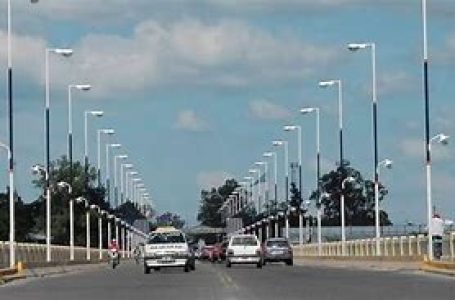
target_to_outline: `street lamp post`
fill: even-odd
[[[375,218],[376,244],[376,255],[379,256],[381,255],[380,238],[380,220],[379,199],[379,180],[378,182],[375,186],[375,192],[374,190],[375,198]],[[375,174],[377,174],[377,178],[379,179],[380,172],[380,168],[383,167],[390,169],[392,168],[393,163],[390,159],[386,159],[378,163],[377,170],[376,168]]]
[[[260,169],[250,169],[249,172],[251,174],[257,174],[258,177],[257,182],[258,183],[256,189],[256,197],[258,210],[258,214],[260,214],[260,203],[261,191],[259,182],[260,182],[261,173]]]
[[[263,195],[264,203],[267,203],[268,201],[269,188],[268,185],[269,180],[268,179],[268,163],[263,161],[257,161],[259,162],[255,162],[255,165],[261,167],[259,166],[264,166],[264,187],[265,185],[264,191],[262,191],[262,187],[260,190],[260,194],[263,192],[265,193]],[[263,203],[259,202],[259,212],[262,212],[262,204]],[[261,187],[261,186],[262,176],[259,176],[259,187]],[[261,171],[259,167],[259,175],[261,175]]]
[[[124,178],[124,169],[130,169],[134,166],[133,165],[128,163],[123,163],[125,164],[121,164],[120,171],[120,182],[121,204],[125,203],[124,202],[125,191]]]
[[[84,167],[85,181],[85,185],[88,185],[88,177],[89,169],[88,171],[89,165],[89,157],[88,136],[88,115],[90,115],[96,117],[101,117],[105,114],[104,113],[103,111],[85,111],[84,114]]]
[[[132,191],[130,191],[130,184],[129,177],[132,176],[136,175],[139,173],[135,171],[128,171],[130,172],[126,172],[125,185],[126,194],[125,192],[126,200],[128,201],[132,203],[133,203],[133,200],[131,196]]]
[[[347,177],[343,180],[341,185],[342,185],[340,206],[341,216],[341,223],[342,243],[342,256],[346,255],[346,245],[345,222],[345,194],[344,196],[345,190],[345,185],[346,183],[350,183],[355,181],[355,178],[354,178],[350,176],[348,177]]]
[[[111,148],[116,149],[120,148],[121,146],[121,144],[109,144],[109,143],[105,145],[106,149],[106,157],[105,155],[106,161],[106,180],[107,198],[107,202],[111,205],[110,177],[110,161],[109,157],[110,151]]]
[[[77,203],[83,203],[85,204],[86,214],[86,257],[87,261],[90,261],[91,257],[90,256],[90,208],[89,203],[87,199],[83,197],[78,197],[76,200]]]
[[[10,268],[14,268],[15,266],[15,227],[15,214],[14,191],[14,174],[10,168],[8,173],[9,175],[9,262]],[[12,153],[10,147],[0,142],[0,147],[5,149],[8,154],[8,161],[12,161],[11,160]]]
[[[110,136],[116,133],[115,132],[113,129],[98,129],[97,132],[97,163],[98,187],[101,187],[101,135],[104,134]]]
[[[49,176],[50,174],[50,73],[49,62],[51,53],[63,56],[64,57],[70,57],[73,53],[73,49],[59,48],[46,48],[45,53],[45,132],[46,148],[45,154],[46,168],[46,187],[47,191],[46,204],[47,210],[46,214],[48,217],[47,231],[48,233],[46,242],[47,246],[46,261],[49,262],[51,261],[50,240],[50,215],[51,211],[50,180]]]
[[[51,197],[49,179],[49,173],[48,173],[46,168],[40,165],[34,165],[32,168],[32,172],[35,174],[40,174],[45,176],[46,186],[46,260],[47,262],[51,262]]]
[[[70,236],[69,240],[70,248],[70,261],[74,261],[74,202],[72,198],[72,187],[69,183],[62,181],[57,183],[57,187],[61,188],[68,189],[67,190],[69,197],[69,201],[70,221]]]
[[[286,140],[276,140],[278,141],[273,141],[273,146],[284,146],[284,162],[285,182],[285,190],[284,188],[285,194],[285,202],[289,202],[289,161],[288,163],[289,157],[288,141]]]
[[[320,149],[320,109],[316,107],[317,108],[303,108],[299,111],[304,115],[314,112],[316,115],[316,173],[317,195],[317,200],[316,204],[317,212],[317,230],[318,252],[319,257],[322,253],[322,237],[321,230],[322,232],[321,219],[322,215],[321,198],[320,174],[320,160],[321,156]]]
[[[73,134],[72,109],[72,90],[75,89],[82,91],[89,91],[91,88],[91,86],[87,84],[72,84],[68,85],[68,157],[70,165],[70,184],[72,184],[73,176]]]
[[[277,200],[278,202],[277,194],[278,194],[277,175],[278,172],[277,167],[277,153],[275,152],[267,152],[263,154],[264,157],[268,157],[268,158],[272,157],[273,158],[274,168],[274,207],[276,211]]]
[[[431,169],[431,157],[432,143],[438,143],[443,145],[447,145],[449,138],[446,134],[440,133],[429,140],[428,156],[429,160],[428,160],[426,177],[427,181],[427,218],[428,226],[427,224],[428,232],[428,257],[430,261],[433,260],[433,245],[432,220],[432,192]]]
[[[297,131],[298,135],[297,137],[298,141],[298,154],[299,174],[299,190],[301,198],[301,200],[303,196],[302,185],[302,130],[301,126],[293,125],[288,125],[283,127],[283,129],[288,132],[293,131]],[[299,245],[303,245],[303,217],[301,209],[301,205],[297,208],[297,210],[299,217]]]
[[[117,169],[119,159],[124,160],[128,158],[128,155],[116,155],[114,158],[114,197],[115,207],[118,207],[119,202],[118,199],[118,167]]]

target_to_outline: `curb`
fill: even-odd
[[[453,277],[455,277],[455,270],[440,269],[438,268],[432,267],[425,265],[424,265],[420,267],[420,270],[426,272],[435,274],[448,276]]]

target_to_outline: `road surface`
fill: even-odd
[[[273,299],[330,299],[345,300],[366,299],[370,300],[383,299],[417,300],[422,299],[455,299],[455,278],[421,274],[410,272],[398,272],[368,271],[299,266],[289,267],[282,265],[268,265],[261,269],[257,269],[253,266],[234,266],[229,270],[222,264],[199,263],[195,272],[185,273],[180,269],[170,269],[145,275],[141,266],[130,263],[123,263],[118,269],[112,270],[105,266],[97,267],[79,272],[42,278],[18,281],[0,288],[0,300],[85,300],[94,299],[98,300],[175,299],[231,299],[258,299],[262,300]]]

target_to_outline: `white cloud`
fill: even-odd
[[[250,112],[252,116],[258,119],[263,119],[276,120],[289,118],[291,115],[290,111],[286,108],[277,104],[271,102],[267,100],[256,100],[249,103],[250,108]]]
[[[216,23],[204,23],[198,20],[185,20],[172,23],[161,23],[154,20],[148,20],[137,25],[131,37],[109,34],[90,34],[82,38],[76,45],[72,45],[74,49],[74,56],[67,62],[53,63],[52,68],[53,79],[57,86],[66,86],[67,82],[84,80],[92,83],[94,87],[92,97],[106,98],[122,91],[129,92],[153,87],[157,85],[190,85],[225,86],[232,87],[300,80],[336,59],[335,51],[308,43],[289,35],[274,35],[240,22],[223,20]],[[23,63],[27,73],[35,74],[42,81],[42,68],[38,68],[42,63],[41,55],[36,53],[43,53],[46,42],[39,38],[19,37],[14,49],[24,56],[16,58]],[[2,51],[1,56],[7,56]]]
[[[233,178],[233,176],[228,173],[224,171],[201,171],[197,176],[197,182],[198,186],[202,189],[210,189],[213,187],[218,187],[222,185],[227,179]]]
[[[419,82],[418,79],[412,77],[405,72],[401,71],[394,72],[389,72],[381,74],[378,83],[378,94],[384,95],[395,94],[399,92],[407,92],[411,90],[420,84],[420,80]],[[371,90],[369,87],[369,91]]]
[[[180,112],[177,118],[177,120],[175,124],[175,128],[188,131],[193,131],[197,132],[204,131],[208,130],[209,128],[208,124],[203,120],[199,118],[195,112],[191,110],[185,110]]]
[[[423,160],[425,157],[425,146],[423,138],[422,139],[412,138],[403,139],[399,145],[399,148],[402,154],[410,158],[420,158]],[[453,155],[450,150],[450,146],[434,145],[432,148],[432,159],[436,161],[446,161],[452,159]]]

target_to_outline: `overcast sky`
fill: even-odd
[[[297,161],[296,136],[282,131],[282,125],[297,123],[304,127],[304,196],[315,187],[315,130],[313,118],[299,116],[298,110],[305,106],[321,107],[323,171],[330,171],[337,158],[337,106],[335,89],[322,90],[316,85],[320,79],[342,79],[344,84],[345,140],[346,158],[368,178],[372,178],[371,129],[371,74],[369,53],[365,51],[353,54],[345,49],[348,42],[373,42],[377,43],[380,156],[395,161],[393,170],[383,170],[381,178],[390,191],[384,205],[395,223],[425,220],[425,187],[421,69],[421,9],[419,0],[99,0],[47,0],[33,5],[25,1],[13,1],[17,190],[28,201],[34,200],[39,192],[31,187],[30,165],[44,161],[43,131],[44,99],[44,48],[49,47],[73,47],[75,52],[71,59],[51,58],[51,127],[52,159],[66,153],[67,110],[66,89],[69,83],[91,83],[93,91],[74,94],[74,155],[80,160],[83,155],[83,110],[102,109],[107,115],[101,120],[90,120],[90,161],[96,163],[96,128],[111,126],[117,131],[115,139],[122,144],[144,180],[159,211],[170,210],[181,214],[193,224],[199,203],[200,189],[220,184],[227,177],[241,178],[271,145],[272,139],[289,138],[291,161]],[[449,0],[429,1],[429,24],[432,132],[454,135],[455,123],[454,85],[451,81],[454,75],[455,43],[455,2]],[[455,187],[454,146],[450,144],[446,147],[434,146],[434,203],[444,216],[455,219]],[[0,6],[0,65],[5,71],[0,73],[0,81],[6,82],[6,2]],[[1,161],[3,186],[7,181],[6,156]],[[0,105],[0,124],[6,124],[6,105]],[[7,141],[6,126],[0,132],[1,141]],[[0,94],[6,95],[5,85],[0,85]],[[280,173],[282,177],[282,153],[280,152]]]

